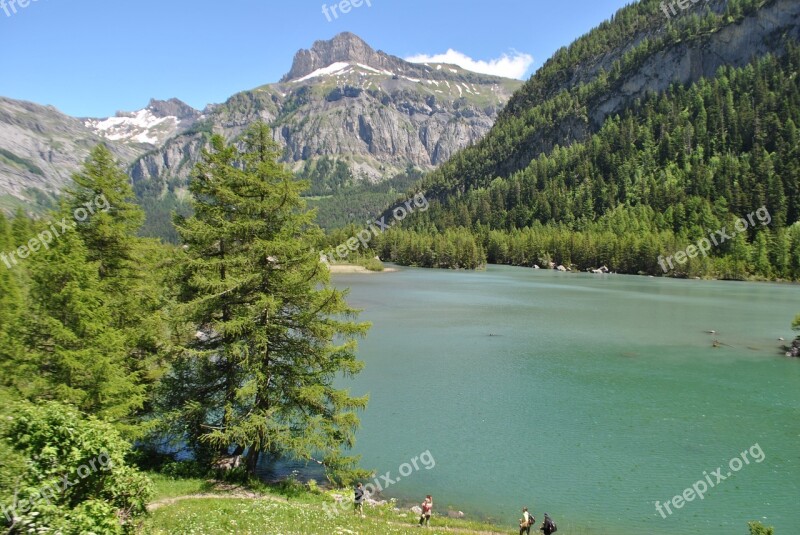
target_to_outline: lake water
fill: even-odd
[[[362,465],[395,479],[401,468],[407,475],[386,488],[383,495],[420,502],[425,494],[432,494],[438,512],[450,507],[515,528],[521,507],[527,505],[540,521],[545,511],[555,518],[561,534],[662,534],[745,535],[747,521],[756,520],[775,526],[777,535],[800,534],[800,362],[780,355],[778,337],[791,337],[789,323],[800,310],[800,286],[563,273],[491,265],[486,272],[458,272],[402,268],[396,273],[334,276],[336,286],[352,288],[348,300],[374,325],[358,351],[367,368],[348,384],[355,395],[370,394],[369,408],[363,413],[356,451],[363,456]],[[704,495],[661,517],[654,504],[667,502],[700,480],[715,482]],[[738,471],[731,471],[729,461],[746,450],[751,453]],[[417,462],[418,469],[403,465],[428,450],[431,455]],[[720,466],[723,482],[711,474]]]

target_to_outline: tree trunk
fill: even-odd
[[[256,467],[261,453],[259,449],[251,448],[247,456],[246,461],[247,473],[253,475],[255,474]]]

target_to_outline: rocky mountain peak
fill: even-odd
[[[318,70],[339,62],[350,63],[359,63],[380,70],[390,70],[406,63],[402,60],[371,48],[368,44],[355,34],[348,32],[343,32],[326,41],[322,40],[316,41],[310,49],[302,49],[295,55],[291,70],[282,78],[281,83],[301,78]]]
[[[152,98],[146,109],[150,111],[154,115],[159,118],[170,117],[175,117],[180,120],[193,119],[200,115],[198,111],[182,101],[176,98],[165,100],[159,100]]]

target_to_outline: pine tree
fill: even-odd
[[[66,232],[49,249],[40,251],[27,262],[32,278],[24,324],[20,334],[26,350],[15,363],[15,387],[27,399],[51,399],[73,404],[83,411],[114,422],[122,430],[127,430],[126,418],[143,403],[143,392],[136,375],[127,371],[124,334],[111,326],[108,298],[99,280],[97,263],[90,261],[86,247],[75,232]]]
[[[127,176],[118,166],[111,152],[102,143],[93,149],[83,167],[82,171],[72,176],[77,187],[67,191],[67,217],[76,221],[78,231],[87,247],[90,260],[99,262],[99,275],[103,280],[119,275],[127,276],[138,267],[134,252],[137,244],[136,235],[144,220],[144,214],[141,208],[135,204],[135,198]]]
[[[138,238],[137,234],[144,220],[143,210],[136,204],[129,177],[124,173],[109,150],[103,145],[98,145],[91,152],[81,171],[72,176],[75,186],[66,192],[62,216],[76,223],[75,231],[84,243],[88,261],[96,265],[98,278],[109,313],[108,324],[122,334],[127,355],[122,365],[126,373],[142,388],[152,388],[162,369],[165,323],[162,311],[166,304],[165,293],[159,289],[164,285],[163,272],[156,265],[164,256],[164,249],[155,243]]]
[[[10,260],[8,266],[4,263],[0,263],[0,338],[2,338],[3,333],[7,333],[10,325],[13,321],[19,309],[19,290],[13,270],[15,267]],[[6,253],[10,251],[14,248],[14,242],[11,231],[11,227],[8,221],[4,215],[0,212],[0,253]]]
[[[329,287],[329,271],[319,261],[319,253],[310,247],[322,237],[299,195],[302,185],[277,163],[279,154],[266,125],[258,124],[246,133],[241,150],[216,135],[198,167],[190,188],[194,198],[195,216],[175,219],[186,252],[180,266],[182,316],[199,331],[183,346],[175,371],[166,383],[173,387],[171,401],[178,404],[177,418],[190,428],[190,439],[211,445],[221,455],[235,445],[237,453],[247,450],[247,467],[252,473],[261,454],[285,454],[300,459],[309,459],[319,451],[331,477],[353,465],[356,459],[342,456],[340,449],[352,447],[359,422],[356,411],[366,407],[366,398],[355,398],[333,386],[335,376],[357,374],[363,365],[355,359],[355,337],[364,335],[369,325],[352,321],[355,311],[346,304],[344,293]],[[200,400],[189,397],[202,391]]]
[[[19,345],[15,335],[15,328],[19,325],[18,321],[22,308],[22,292],[17,271],[22,270],[9,261],[10,266],[0,262],[0,387],[9,385],[16,372],[13,368],[13,363],[19,352]],[[14,241],[11,231],[11,226],[4,215],[0,212],[0,253],[10,252],[14,247]]]

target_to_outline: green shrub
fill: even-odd
[[[768,528],[764,526],[758,521],[748,522],[748,526],[750,531],[750,535],[774,535],[774,528],[770,527]]]
[[[50,531],[67,535],[89,533],[119,534],[133,533],[146,512],[146,504],[152,492],[152,484],[142,473],[126,464],[125,457],[130,447],[109,424],[87,417],[72,407],[54,402],[35,405],[26,401],[6,405],[0,418],[0,453],[4,455],[4,461],[0,467],[0,526],[8,528],[9,533],[34,533]]]
[[[365,268],[370,271],[374,271],[379,272],[384,270],[384,267],[381,261],[374,258],[363,258],[365,259],[360,259],[357,263]]]
[[[175,461],[166,463],[157,471],[164,475],[175,478],[202,478],[208,476],[209,470],[196,461],[192,460],[186,460],[184,461]]]

